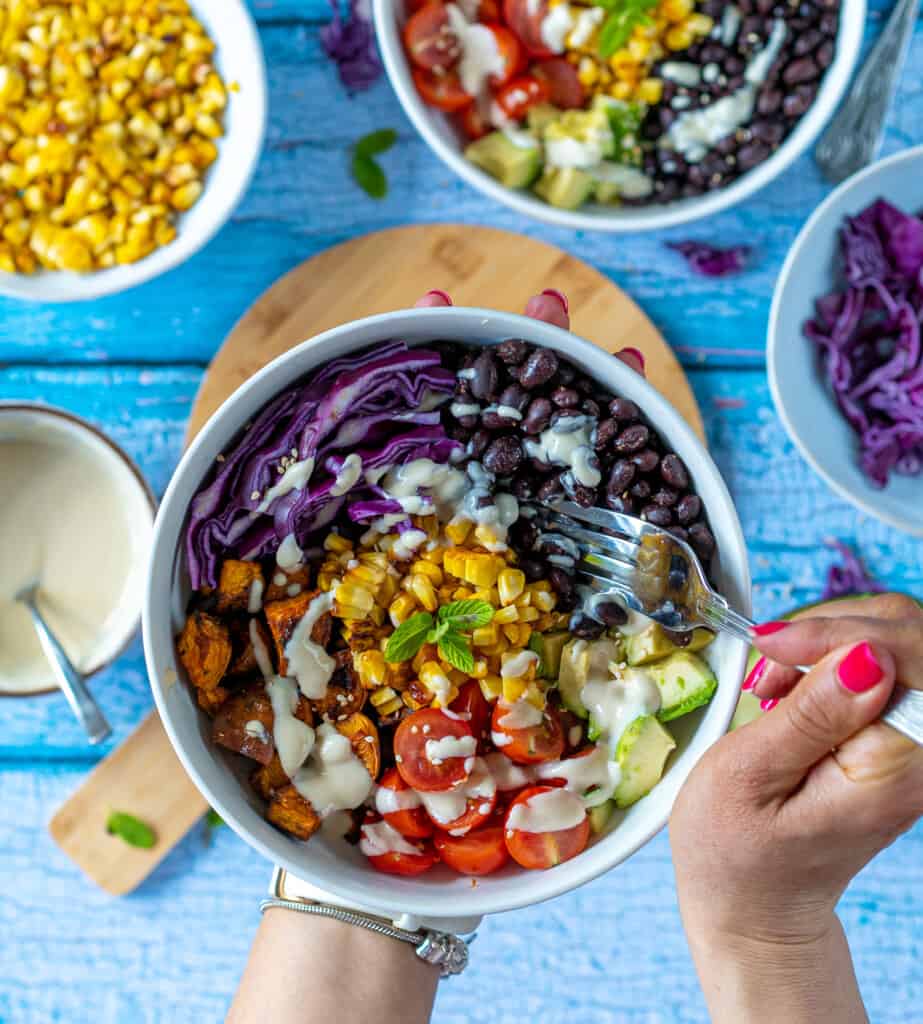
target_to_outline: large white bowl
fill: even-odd
[[[803,323],[814,315],[814,301],[843,283],[839,275],[838,234],[845,218],[859,213],[879,196],[910,213],[923,210],[923,145],[877,162],[847,180],[829,195],[805,224],[791,248],[776,285],[770,315],[767,346],[769,383],[775,406],[788,433],[809,464],[835,492],[865,512],[913,535],[923,536],[923,477],[892,476],[884,490],[874,487],[860,470],[858,438],[837,406],[820,370],[816,345],[803,336]]]
[[[405,112],[433,151],[460,177],[487,196],[523,214],[564,227],[623,233],[665,228],[697,220],[729,208],[768,184],[808,149],[836,109],[851,77],[860,49],[866,13],[866,0],[842,0],[835,59],[825,74],[814,103],[782,145],[770,158],[723,189],[667,204],[620,208],[593,203],[574,211],[555,208],[526,190],[511,190],[465,159],[456,129],[448,117],[424,103],[416,90],[400,36],[404,22],[404,0],[372,0],[377,36],[386,71]]]
[[[92,299],[116,293],[141,284],[180,265],[202,248],[224,226],[248,187],[262,150],[267,114],[266,69],[256,27],[243,0],[190,0],[190,7],[216,44],[215,63],[227,86],[238,82],[239,91],[229,93],[224,137],[216,141],[219,156],[207,173],[204,192],[193,208],[179,217],[177,239],[136,263],[83,274],[61,271],[41,271],[31,275],[0,273],[0,295],[42,302],[66,302]]]
[[[180,542],[189,504],[220,453],[269,400],[309,372],[348,352],[398,337],[415,346],[440,338],[488,345],[513,336],[556,349],[605,386],[638,402],[661,434],[685,461],[709,514],[720,548],[719,580],[722,591],[739,610],[748,612],[750,588],[745,543],[732,500],[713,461],[686,423],[648,382],[594,345],[556,327],[517,315],[479,309],[444,308],[403,311],[375,316],[330,330],[286,353],[250,379],[215,413],[186,452],[163,498],[155,527],[151,573],[143,615],[145,654],[157,706],[172,741],[189,774],[211,804],[244,840],[273,862],[348,900],[412,915],[462,917],[510,909],[556,896],[592,879],[630,856],[663,827],[682,784],[703,752],[726,731],[736,705],[747,654],[747,644],[722,635],[712,647],[719,685],[715,698],[705,711],[674,724],[679,747],[660,785],[628,811],[615,829],[578,857],[545,872],[528,872],[513,866],[479,881],[478,886],[441,868],[413,880],[377,874],[357,849],[316,836],[305,844],[284,835],[264,820],[262,802],[245,781],[250,768],[209,742],[210,722],[197,708],[175,653],[175,637],[181,627],[190,590]]]

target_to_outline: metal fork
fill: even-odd
[[[703,626],[729,634],[750,644],[755,623],[729,606],[726,600],[713,589],[693,548],[663,529],[634,517],[601,508],[585,508],[570,501],[560,500],[534,507],[536,522],[577,545],[581,556],[574,561],[577,572],[595,593],[612,599],[674,631],[682,632]],[[923,745],[923,692],[898,687],[882,719],[918,744]]]

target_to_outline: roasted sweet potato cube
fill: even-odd
[[[335,724],[352,714],[361,711],[366,701],[369,692],[362,685],[352,663],[352,655],[349,650],[337,651],[333,656],[337,664],[323,699],[310,702],[317,716],[330,718]]]
[[[285,657],[285,648],[297,625],[306,613],[313,599],[320,594],[318,590],[303,593],[291,598],[266,604],[264,608],[266,619],[274,640],[278,657],[278,672],[285,676],[288,667]],[[332,617],[330,613],[325,613],[315,623],[311,632],[312,641],[324,647],[329,643],[332,629]]]
[[[310,570],[308,566],[302,564],[289,572],[276,566],[269,576],[269,581],[265,592],[264,601],[268,603],[296,596],[301,592],[309,590],[310,586]],[[301,589],[294,592],[295,586]]]
[[[271,761],[274,752],[273,731],[273,712],[270,700],[262,683],[254,682],[225,701],[221,706],[213,722],[212,733],[213,742],[235,752],[251,758],[265,765]]]
[[[229,629],[225,623],[213,616],[197,610],[189,615],[177,642],[178,655],[193,685],[200,690],[211,690],[217,687],[225,675],[231,659],[232,651]]]
[[[297,790],[293,785],[289,785],[276,792],[270,801],[266,814],[267,820],[284,831],[302,840],[307,840],[320,828],[321,820],[310,803]]]
[[[365,766],[373,780],[377,779],[381,769],[381,751],[377,727],[368,717],[360,713],[355,713],[348,716],[345,720],[336,722],[335,727],[339,732],[350,740],[353,751]]]
[[[229,691],[220,685],[209,690],[201,689],[196,689],[195,691],[197,702],[202,709],[211,716],[215,715],[229,695]]]
[[[254,770],[250,777],[251,784],[258,794],[266,801],[270,801],[276,791],[289,785],[290,781],[283,768],[278,754],[274,753],[269,762]]]
[[[222,562],[217,591],[217,608],[218,612],[238,611],[243,612],[250,611],[257,612],[262,605],[264,582],[262,568],[257,562],[229,559]],[[250,608],[251,596],[256,607]]]
[[[272,640],[268,630],[261,619],[239,616],[228,621],[232,645],[232,658],[227,674],[231,677],[240,677],[259,674],[260,670],[256,657],[251,634],[251,622],[269,653],[273,650]]]

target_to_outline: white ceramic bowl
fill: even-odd
[[[215,63],[226,84],[239,83],[239,92],[231,92],[225,114],[225,135],[217,141],[219,156],[207,173],[204,192],[193,208],[179,217],[177,239],[136,263],[83,274],[60,271],[41,271],[32,275],[0,274],[0,295],[41,302],[67,302],[93,299],[135,287],[180,265],[202,248],[224,226],[248,187],[262,149],[267,113],[267,92],[265,64],[256,28],[243,0],[190,0],[190,7],[216,44]]]
[[[791,248],[776,285],[770,314],[767,348],[769,381],[775,406],[788,433],[810,465],[834,491],[866,513],[914,535],[923,536],[923,477],[892,476],[884,490],[872,486],[860,469],[857,436],[839,410],[821,374],[816,345],[802,335],[803,323],[814,315],[814,300],[843,283],[838,270],[838,233],[845,217],[858,214],[879,196],[910,213],[923,210],[923,146],[918,146],[873,164],[842,184],[828,196],[805,224]]]
[[[523,214],[564,227],[623,233],[661,229],[704,218],[735,205],[776,178],[811,145],[838,105],[853,72],[861,44],[866,12],[866,0],[842,0],[841,18],[835,58],[824,77],[815,102],[783,144],[770,158],[723,189],[671,203],[624,209],[593,203],[572,211],[554,208],[528,191],[507,188],[464,158],[463,146],[449,117],[426,105],[417,92],[400,37],[405,20],[403,0],[372,0],[377,36],[386,71],[405,112],[433,151],[460,177],[487,196]]]
[[[750,588],[745,544],[732,500],[711,458],[682,418],[645,380],[594,345],[560,329],[525,317],[482,309],[440,308],[396,312],[372,317],[330,330],[286,353],[255,375],[225,402],[197,436],[181,462],[163,498],[156,525],[150,581],[143,614],[145,653],[157,706],[172,741],[189,774],[211,804],[243,839],[273,862],[351,901],[417,915],[460,917],[510,909],[554,897],[597,876],[631,855],[663,827],[681,785],[702,753],[725,732],[735,707],[747,655],[747,644],[721,636],[712,647],[720,686],[710,706],[701,713],[675,724],[679,747],[661,784],[626,813],[619,826],[576,858],[545,872],[523,871],[514,865],[471,886],[470,880],[439,868],[415,880],[377,874],[357,849],[316,836],[305,844],[286,836],[265,821],[262,802],[245,781],[250,769],[209,742],[209,721],[197,708],[175,653],[175,637],[183,623],[190,590],[180,543],[189,504],[218,455],[266,402],[309,372],[348,352],[397,337],[417,346],[437,338],[488,344],[516,336],[557,350],[609,388],[635,400],[686,463],[709,514],[720,548],[719,578],[722,591],[736,608],[748,612]]]

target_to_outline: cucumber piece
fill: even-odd
[[[587,718],[587,711],[580,698],[580,693],[588,677],[590,660],[590,645],[585,641],[574,639],[567,642],[562,649],[559,665],[558,680],[558,690],[563,704],[568,710],[582,718]]]
[[[563,650],[570,638],[570,634],[565,630],[564,631],[542,634],[533,633],[530,638],[529,647],[540,655],[541,662],[541,677],[553,680],[558,678]]]
[[[593,807],[588,810],[588,814],[591,832],[598,835],[604,831],[609,823],[616,807],[615,800],[608,800],[603,803]]]
[[[714,634],[703,628],[693,630],[689,644],[683,647],[677,647],[658,623],[651,623],[648,627],[638,633],[625,637],[626,659],[630,666],[642,666],[665,658],[679,651],[694,653],[706,648],[714,639]]]
[[[647,667],[661,693],[661,707],[657,715],[659,721],[666,722],[689,713],[709,702],[717,687],[717,680],[710,666],[698,655],[683,650]]]
[[[550,104],[543,103],[535,105],[529,109],[526,116],[528,129],[539,138],[547,126],[561,117],[562,111]]]
[[[674,738],[653,715],[637,718],[623,734],[618,744],[615,757],[622,771],[622,778],[615,792],[615,802],[619,808],[629,807],[651,791],[662,777],[667,759],[676,746]]]

